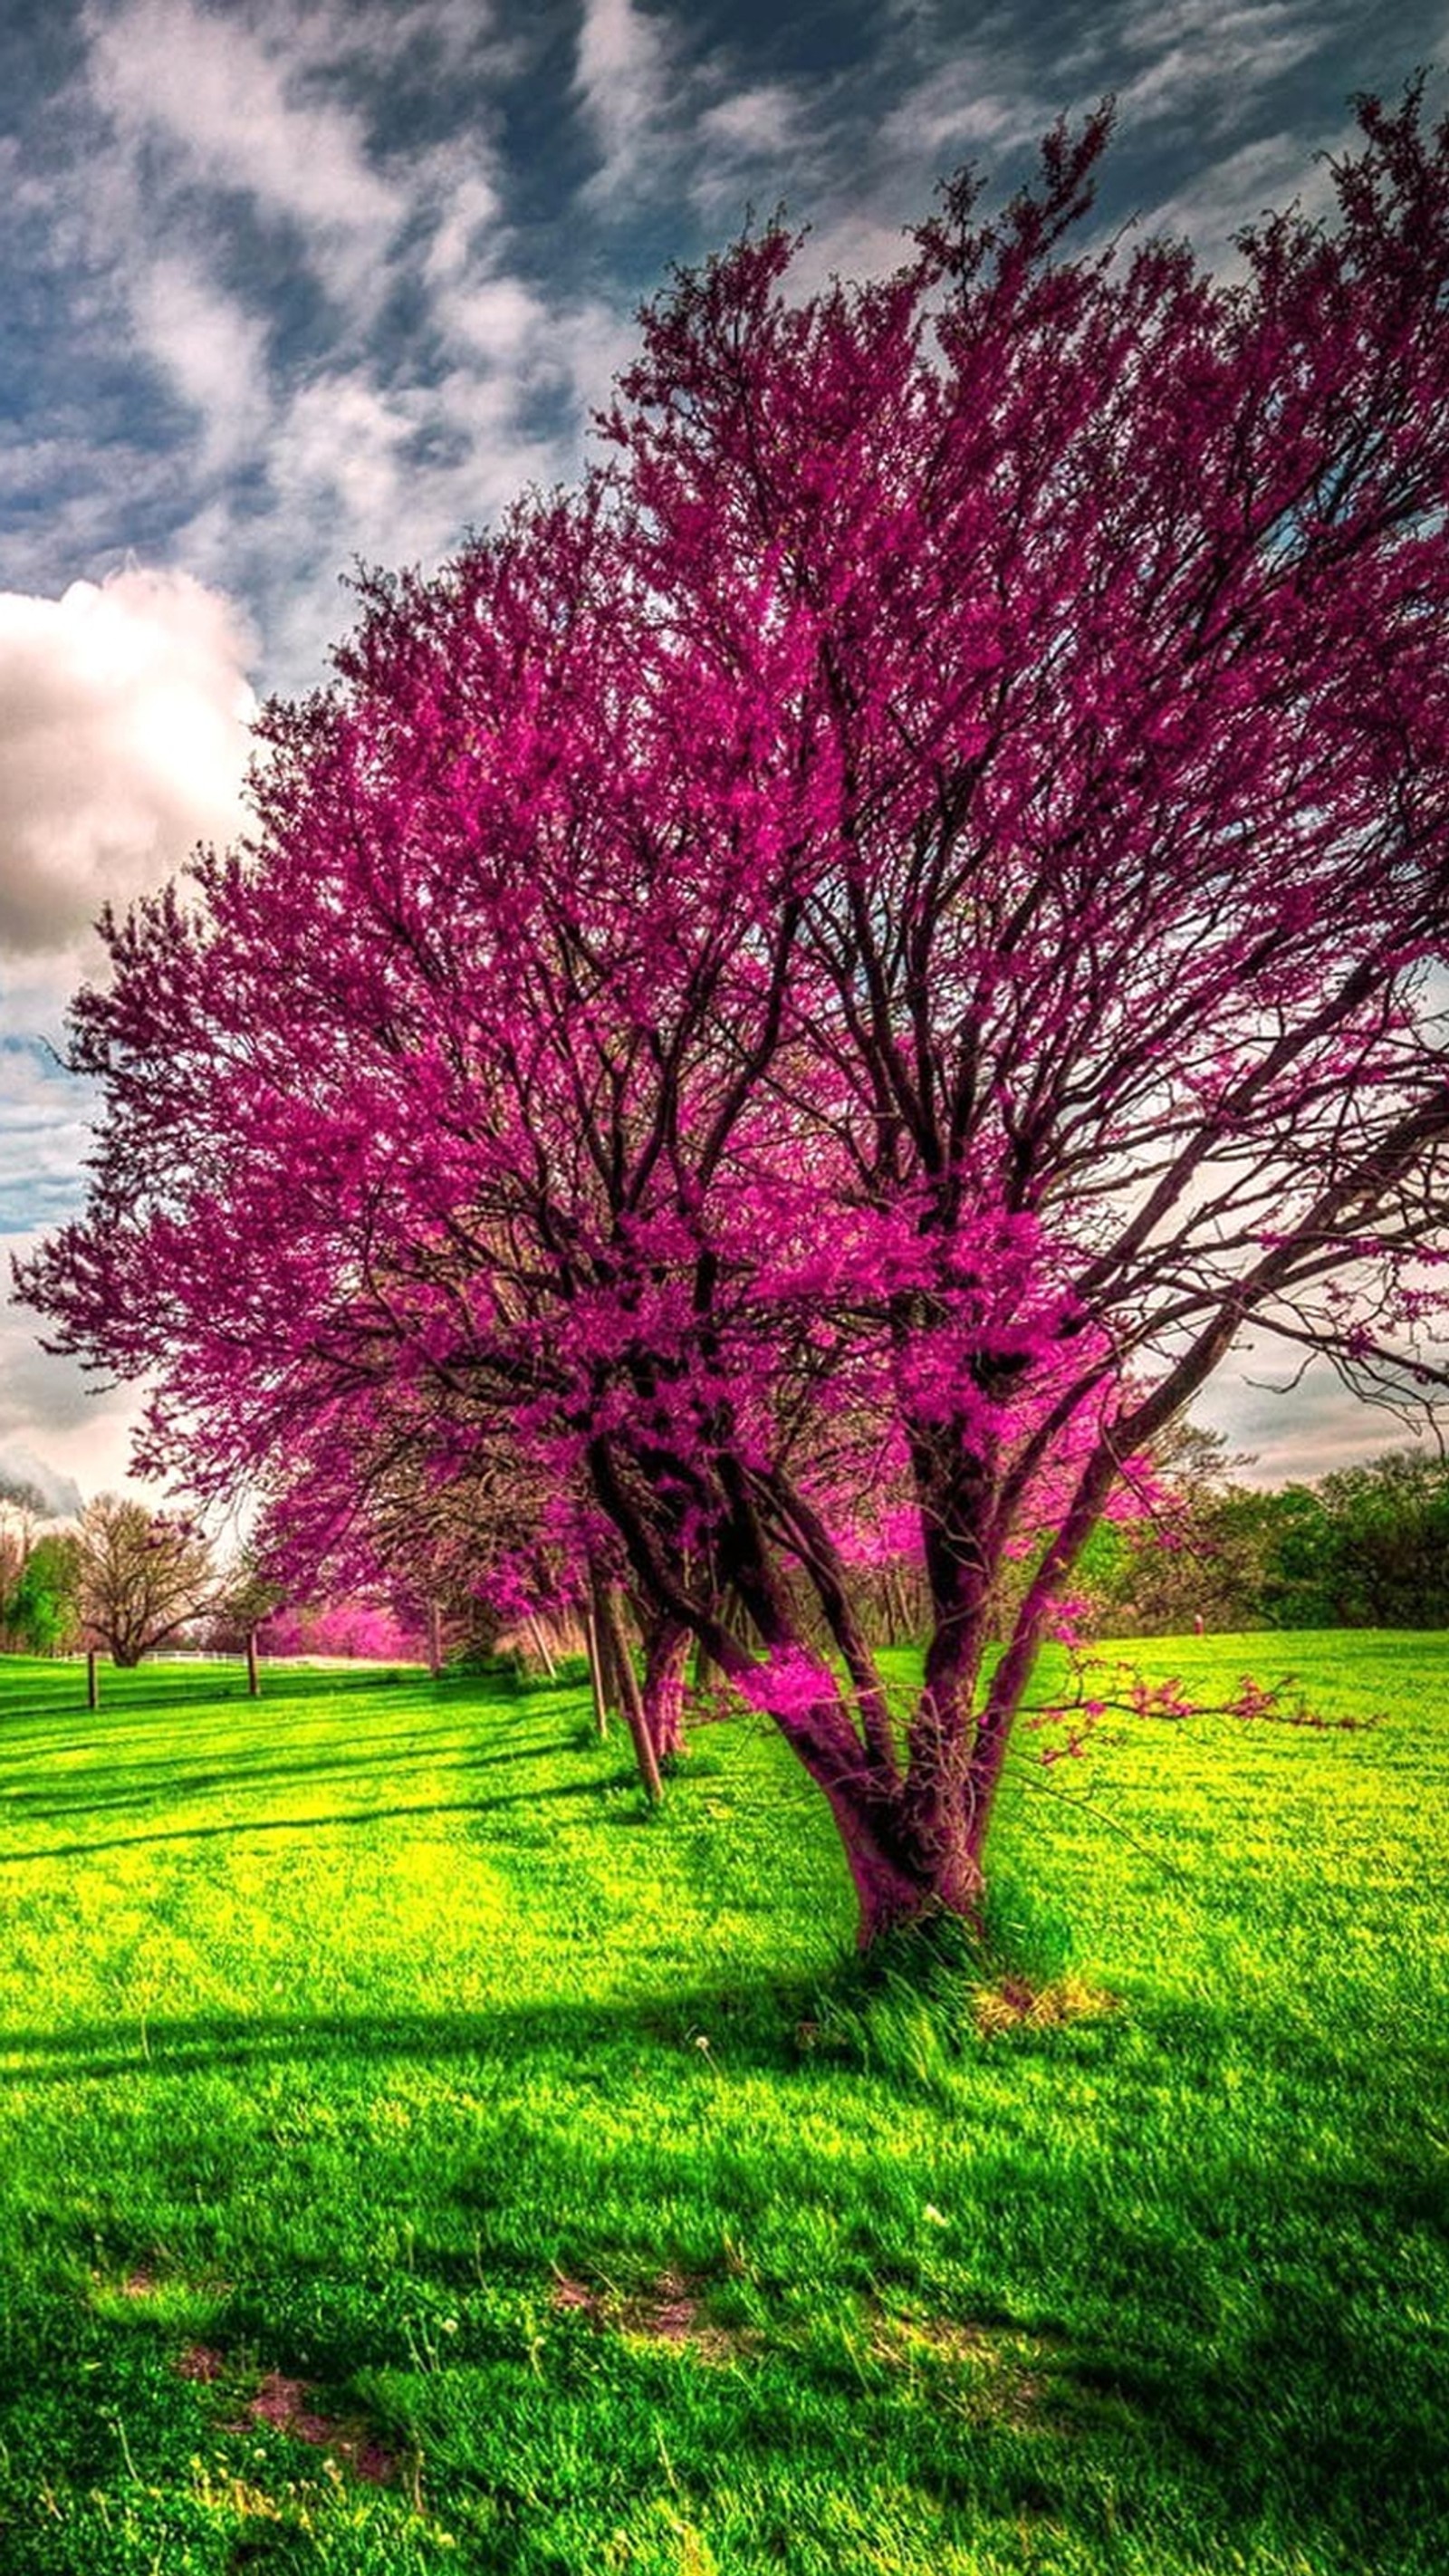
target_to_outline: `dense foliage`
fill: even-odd
[[[1267,1491],[1236,1480],[1224,1461],[1215,1473],[1171,1481],[1150,1521],[1101,1533],[1085,1569],[1096,1628],[1105,1633],[1181,1633],[1199,1622],[1208,1629],[1353,1627],[1449,1629],[1449,1461],[1436,1453],[1400,1450],[1309,1482]]]
[[[79,1634],[80,1549],[73,1534],[63,1529],[29,1527],[12,1517],[7,1526],[0,1526],[0,1649],[31,1654],[49,1654],[72,1646]]]

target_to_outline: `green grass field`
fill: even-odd
[[[852,1905],[824,1814],[769,1735],[748,1719],[704,1729],[659,1818],[646,1818],[620,1743],[590,1739],[585,1692],[345,1675],[274,1676],[261,1704],[196,1669],[109,1676],[92,1718],[75,1668],[0,1662],[0,1867],[6,1930],[0,2068],[0,2570],[114,2576],[114,2571],[649,2571],[651,2576],[1113,2576],[1440,2576],[1449,2561],[1449,2119],[1445,2032],[1449,1638],[1353,1635],[1132,1647],[1143,1670],[1203,1685],[1292,1663],[1326,1716],[1387,1714],[1364,1731],[1125,1722],[1078,1761],[1016,1763],[995,1846],[998,1933],[1020,1975],[976,2007],[942,1979],[924,2003],[892,1972],[867,1985],[848,1959]],[[1014,2011],[1040,1986],[1114,2003],[1053,2025]]]

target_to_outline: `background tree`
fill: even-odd
[[[1398,1449],[1367,1464],[1333,1472],[1316,1488],[1329,1513],[1339,1564],[1338,1615],[1345,1624],[1402,1627],[1449,1626],[1449,1463],[1443,1456]]]
[[[0,1628],[8,1629],[8,1605],[22,1577],[27,1558],[34,1541],[34,1525],[30,1514],[17,1508],[0,1495]]]
[[[1186,1633],[1198,1626],[1215,1631],[1249,1629],[1265,1623],[1265,1589],[1271,1545],[1266,1496],[1242,1484],[1237,1471],[1253,1462],[1233,1454],[1225,1437],[1183,1417],[1171,1424],[1156,1446],[1139,1514],[1100,1525],[1082,1556],[1080,1571],[1094,1629],[1109,1636]]]
[[[1449,1625],[1449,1462],[1435,1451],[1401,1449],[1313,1481],[1264,1490],[1235,1482],[1225,1443],[1195,1433],[1186,1460],[1171,1457],[1159,1469],[1160,1495],[1142,1520],[1098,1533],[1084,1566],[1096,1628],[1107,1635],[1176,1633],[1200,1619],[1212,1630],[1376,1626],[1433,1629]]]
[[[79,1543],[69,1531],[45,1530],[32,1540],[18,1575],[3,1599],[3,1626],[7,1637],[23,1652],[51,1655],[71,1645],[79,1631]]]
[[[218,1587],[210,1546],[191,1523],[151,1511],[133,1498],[103,1495],[83,1510],[76,1532],[80,1616],[86,1633],[121,1667],[128,1668],[202,1618],[212,1607]]]
[[[780,1729],[832,1806],[860,1898],[862,1930],[980,1898],[985,1838],[1016,1715],[1091,1533],[1246,1327],[1328,1354],[1351,1381],[1435,1386],[1422,1255],[1446,1230],[1449,1082],[1430,972],[1445,939],[1449,778],[1449,133],[1425,134],[1414,97],[1396,115],[1365,105],[1363,149],[1336,169],[1336,221],[1271,218],[1243,241],[1244,283],[1221,288],[1174,243],[1072,255],[1106,121],[1048,138],[1039,185],[986,222],[960,182],[891,281],[792,297],[793,242],[771,229],[677,286],[653,313],[611,425],[617,460],[575,499],[533,504],[436,582],[372,582],[331,691],[269,718],[255,843],[110,930],[114,983],[77,1003],[75,1059],[108,1101],[93,1202],[23,1273],[66,1346],[158,1379],[145,1456],[219,1491],[258,1473],[335,1484],[402,1403],[421,1447],[510,1436],[560,1492],[589,1491],[656,1615],[691,1634]],[[930,1613],[923,1687],[894,1707],[849,1581],[854,1518],[869,1484],[822,1424],[909,1498]],[[1026,1562],[999,1659],[987,1656],[1011,1565]]]

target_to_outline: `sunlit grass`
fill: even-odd
[[[704,1729],[657,1820],[645,1816],[622,1743],[595,1741],[582,1688],[494,1696],[483,1683],[277,1674],[253,1705],[235,1675],[107,1673],[94,1717],[75,1668],[0,1663],[0,1873],[7,1923],[0,2042],[0,2568],[23,2570],[597,2571],[1194,2576],[1438,2576],[1449,2558],[1445,2508],[1449,2193],[1444,1886],[1449,1639],[1343,1636],[1270,1641],[1326,1716],[1387,1714],[1362,1731],[1111,1722],[1083,1759],[1042,1766],[1025,1736],[997,1834],[995,1928],[1019,1995],[1057,1988],[1088,2006],[1061,2019],[979,2013],[950,1963],[854,1970],[849,1895],[827,1820],[770,1735],[749,1720]],[[1262,1638],[1134,1646],[1141,1668],[1213,1694],[1264,1659]]]

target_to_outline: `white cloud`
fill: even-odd
[[[699,113],[688,146],[690,199],[699,217],[713,231],[722,226],[737,228],[747,210],[772,214],[782,194],[779,171],[789,168],[789,196],[802,209],[815,203],[825,184],[835,138],[831,121],[831,85],[827,80],[809,89],[776,81],[727,89]],[[729,68],[717,59],[711,70],[718,80]]]
[[[102,584],[76,583],[58,600],[0,593],[0,960],[73,962],[103,902],[123,903],[177,871],[199,839],[234,836],[242,819],[239,797],[254,703],[244,673],[248,639],[233,604],[183,574],[128,569]]]
[[[77,582],[59,600],[0,592],[0,1016],[0,1201],[13,1223],[64,1213],[78,1201],[88,1140],[86,1092],[32,1041],[55,1035],[69,991],[100,962],[90,926],[105,899],[121,905],[181,868],[198,839],[232,837],[243,822],[240,794],[253,703],[244,672],[249,640],[233,604],[183,574],[127,570],[101,585]],[[33,1233],[0,1238],[0,1467],[62,1499],[70,1478],[88,1495],[123,1483],[137,1401],[128,1390],[96,1394],[75,1363],[41,1351],[36,1319],[8,1303],[9,1253],[31,1249]]]
[[[1310,219],[1323,211],[1332,197],[1332,177],[1324,161],[1305,166],[1301,140],[1280,131],[1246,145],[1219,162],[1194,185],[1158,205],[1141,218],[1140,230],[1144,238],[1159,234],[1187,237],[1200,258],[1228,281],[1240,266],[1233,249],[1234,236],[1268,210],[1295,202]]]
[[[882,122],[881,135],[887,151],[930,179],[942,175],[957,162],[983,152],[1002,152],[1037,140],[1052,123],[1062,104],[1059,98],[1048,101],[998,53],[963,48],[912,87]]]
[[[1118,89],[1118,112],[1125,129],[1151,118],[1207,113],[1216,128],[1240,125],[1252,95],[1317,53],[1326,36],[1321,10],[1309,13],[1276,0],[1175,0],[1175,5],[1138,14],[1121,29],[1125,46],[1148,57],[1140,71]]]
[[[73,1195],[90,1141],[86,1118],[90,1104],[88,1087],[62,1070],[37,1044],[18,1037],[0,1042],[0,1200],[11,1194],[34,1201],[38,1196]],[[16,1017],[6,991],[6,1020],[12,1023]],[[48,1017],[54,1014],[54,991],[47,993]]]
[[[707,146],[717,147],[741,161],[796,151],[801,134],[801,102],[788,86],[779,82],[756,85],[726,96],[700,114],[699,135]]]
[[[434,292],[446,295],[480,263],[490,261],[493,243],[502,223],[502,203],[493,170],[471,149],[466,156],[449,149],[433,155],[429,175],[437,206],[437,220],[424,262],[423,275]]]
[[[294,52],[297,29],[270,43],[236,17],[198,8],[189,0],[135,0],[117,11],[92,7],[87,16],[92,92],[124,138],[163,135],[185,173],[211,187],[231,187],[250,194],[264,211],[298,222],[336,281],[354,293],[366,283],[368,265],[401,217],[403,199],[370,163],[359,120],[333,99],[306,96],[301,77],[307,58]]]
[[[576,85],[604,158],[585,192],[597,202],[642,193],[655,174],[652,165],[666,123],[670,96],[670,55],[663,24],[633,5],[633,0],[584,0],[576,52]]]
[[[552,316],[541,298],[518,278],[507,275],[481,276],[473,285],[459,284],[437,309],[452,341],[475,351],[491,367],[535,364],[551,330]]]
[[[184,499],[141,502],[168,511],[171,556],[207,584],[246,592],[266,626],[269,686],[310,687],[349,611],[337,583],[353,561],[434,563],[530,482],[550,483],[579,469],[586,406],[608,392],[597,358],[619,353],[617,321],[592,297],[560,300],[524,274],[502,199],[499,158],[486,109],[462,135],[384,154],[356,97],[377,94],[378,64],[395,60],[401,78],[462,68],[485,84],[517,70],[518,40],[503,46],[474,0],[243,0],[223,13],[196,0],[91,0],[84,94],[102,113],[72,226],[68,271],[94,280],[95,332],[122,339],[197,415],[197,436],[177,457]],[[253,275],[237,261],[236,191],[292,227],[275,276]],[[590,74],[606,84],[610,65],[654,59],[648,21],[632,39],[595,31]],[[306,308],[310,282],[324,288],[330,310],[301,368],[286,344],[285,315]],[[637,81],[601,111],[617,141],[642,105]],[[86,559],[84,510],[78,505],[73,558]]]
[[[133,317],[144,344],[185,400],[200,414],[203,426],[202,469],[211,470],[231,464],[262,443],[271,420],[266,361],[267,335],[264,324],[219,290],[195,258],[175,252],[139,266],[130,286]]]

